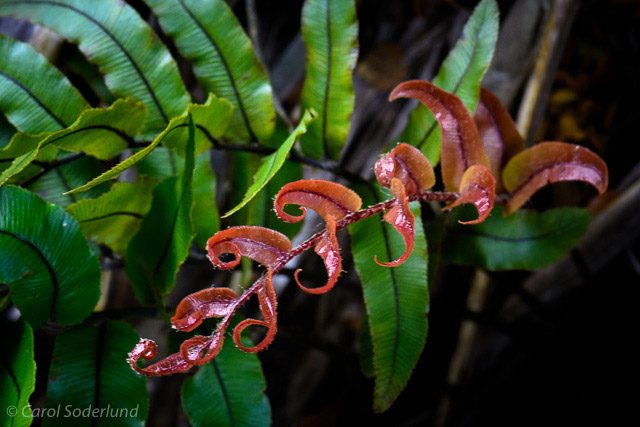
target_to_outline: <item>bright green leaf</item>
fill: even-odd
[[[136,233],[145,214],[149,211],[152,200],[151,194],[155,183],[148,179],[141,179],[134,183],[122,182],[113,185],[110,191],[96,198],[81,200],[67,207],[67,211],[76,218],[84,235],[95,242],[105,244],[117,253],[124,254],[131,238]]]
[[[389,408],[406,385],[424,347],[428,329],[427,316],[429,300],[427,285],[427,248],[421,220],[419,204],[414,202],[411,207],[415,217],[415,246],[411,256],[405,263],[395,268],[382,267],[374,262],[374,256],[387,260],[397,259],[405,250],[402,237],[387,222],[382,222],[380,217],[374,216],[358,222],[350,226],[351,245],[355,266],[362,283],[373,349],[373,368],[375,376],[374,409],[380,412]],[[366,206],[387,198],[379,191],[375,193],[373,189],[363,187],[360,193]]]
[[[166,128],[158,135],[154,139],[151,144],[137,152],[111,169],[83,185],[67,192],[71,194],[85,191],[99,184],[113,179],[148,155],[162,142],[180,151],[187,139],[189,117],[192,117],[195,125],[198,130],[195,143],[197,152],[201,152],[206,149],[209,137],[219,138],[226,128],[231,112],[229,101],[210,95],[205,104],[190,104],[187,112],[178,117],[173,118]]]
[[[99,293],[100,273],[98,260],[90,251],[75,219],[60,207],[48,203],[29,191],[13,186],[0,187],[0,282],[10,284],[13,301],[33,328],[38,328],[49,318],[63,325],[70,325],[80,322],[91,313],[98,299]]]
[[[80,50],[93,63],[98,65],[105,78],[105,83],[116,97],[131,97],[141,101],[146,105],[149,115],[143,131],[146,138],[151,138],[167,126],[171,118],[184,113],[189,101],[189,96],[179,75],[178,68],[169,51],[135,10],[124,1],[114,0],[89,1],[83,0],[3,0],[0,4],[0,14],[30,20],[47,27],[78,45]]]
[[[241,202],[221,217],[223,218],[228,217],[242,208],[256,196],[278,172],[283,165],[288,154],[299,137],[307,131],[307,127],[311,121],[316,117],[314,111],[306,111],[298,125],[280,147],[277,151],[265,157],[262,163],[254,175],[253,182],[246,192],[244,197]]]
[[[174,39],[178,49],[184,57],[193,63],[195,74],[206,93],[211,92],[230,101],[233,106],[233,117],[225,135],[233,140],[245,141],[252,140],[266,141],[274,131],[275,115],[272,99],[272,92],[266,71],[256,56],[249,38],[245,33],[230,7],[222,0],[145,0],[159,17],[159,22],[164,31]]]
[[[127,250],[126,263],[126,273],[131,280],[138,300],[144,303],[162,303],[162,297],[170,291],[175,282],[178,269],[187,257],[191,241],[193,237],[191,216],[192,202],[192,184],[195,158],[195,126],[190,115],[188,119],[188,134],[184,169],[181,177],[168,177],[154,189],[151,209],[142,222],[138,232],[132,239]]]
[[[76,153],[83,152],[96,158],[105,160],[114,157],[128,147],[128,143],[139,130],[146,114],[144,105],[130,99],[116,101],[111,107],[90,109],[84,110],[75,122],[67,128],[60,131],[35,135],[22,133],[17,133],[6,147],[0,150],[0,160],[15,158],[10,167],[3,171],[0,177],[0,185],[4,184],[7,180],[21,171],[38,156],[42,160],[54,160],[59,148]],[[57,148],[52,152],[45,154],[51,148]]]
[[[88,104],[80,94],[71,84],[66,77],[50,64],[44,57],[28,44],[17,41],[0,35],[0,95],[0,111],[6,115],[10,123],[19,131],[32,133],[51,132],[66,128],[74,122],[83,109],[87,108]],[[1,2],[0,7],[0,15],[4,10],[5,2]]]
[[[104,170],[99,161],[90,157],[78,157],[68,163],[58,166],[38,177],[29,175],[23,179],[21,174],[14,177],[16,183],[20,183],[50,202],[64,207],[75,202],[79,199],[88,198],[93,198],[98,196],[107,190],[110,183],[104,183],[94,187],[87,191],[80,194],[64,194],[73,188],[82,184],[94,178]],[[42,169],[32,164],[21,173],[27,173],[31,167],[36,168],[33,172],[39,174]]]
[[[479,98],[480,84],[483,77],[491,62],[497,39],[499,23],[499,11],[495,0],[482,0],[476,7],[464,28],[462,37],[444,61],[433,83],[443,89],[459,96],[468,110],[474,112]],[[398,140],[409,143],[421,149],[435,166],[440,160],[441,132],[433,114],[425,107],[420,104],[411,113],[407,125]]]
[[[502,207],[496,206],[490,217],[482,224],[465,226],[457,223],[457,219],[472,218],[473,213],[468,209],[458,209],[452,213],[444,233],[442,247],[442,259],[453,263],[478,266],[490,270],[511,270],[516,269],[531,270],[543,267],[560,258],[578,243],[590,223],[590,213],[584,208],[557,208],[542,212],[520,210],[507,217],[502,217]]]
[[[358,27],[354,0],[306,0],[302,15],[302,33],[307,50],[306,75],[302,95],[302,108],[317,110],[319,118],[309,126],[309,131],[302,139],[302,149],[304,153],[315,158],[328,157],[338,159],[346,142],[350,126],[350,120],[355,100],[352,79],[352,73],[356,63],[358,52]]]
[[[183,406],[191,424],[195,427],[256,427],[269,426],[271,422],[271,411],[268,399],[264,393],[266,385],[257,354],[240,352],[228,339],[219,355],[210,363],[205,365],[192,377],[187,378],[182,387],[181,395]]]
[[[193,176],[193,205],[192,214],[193,230],[195,234],[195,241],[199,247],[205,248],[207,239],[220,230],[220,221],[216,198],[216,177],[210,162],[210,151],[197,156]]]
[[[74,329],[59,335],[56,339],[49,375],[46,408],[62,408],[58,417],[43,417],[43,426],[143,426],[147,415],[148,407],[146,388],[146,379],[132,371],[126,361],[128,353],[139,340],[139,336],[131,326],[123,322],[110,321],[95,327],[85,327]],[[86,414],[93,410],[99,415],[102,410],[102,416],[65,416],[76,411],[81,415],[84,409]]]
[[[0,348],[0,398],[0,425],[15,427],[25,427],[30,425],[32,420],[28,397],[34,392],[36,365],[34,360],[33,335],[31,327],[21,319],[17,323],[0,322],[0,337],[2,341]],[[9,413],[14,409],[15,413]]]

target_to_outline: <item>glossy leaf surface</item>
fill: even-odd
[[[444,209],[449,210],[457,206],[467,203],[474,205],[478,213],[478,218],[471,220],[462,222],[462,224],[477,224],[483,222],[491,213],[494,206],[496,187],[496,181],[490,170],[481,165],[473,165],[467,170],[463,176],[460,187],[460,197]]]
[[[192,192],[192,184],[195,159],[195,126],[190,115],[188,121],[188,134],[184,169],[181,177],[170,177],[161,182],[154,190],[151,208],[141,224],[137,234],[133,237],[128,247],[126,259],[126,273],[131,280],[137,298],[144,303],[160,303],[163,296],[167,294],[174,285],[178,269],[187,257],[193,234],[191,226]]]
[[[0,424],[5,426],[18,427],[25,427],[30,425],[32,421],[29,399],[35,388],[35,381],[36,365],[34,359],[34,346],[32,329],[26,322],[19,320],[14,323],[0,322],[0,337],[3,343],[0,349],[0,391],[0,405],[4,410],[0,412]],[[15,407],[15,413],[10,412]]]
[[[296,141],[307,131],[307,128],[316,115],[310,111],[306,111],[298,125],[286,140],[282,144],[277,151],[265,157],[260,166],[253,177],[253,181],[247,190],[241,202],[226,213],[223,217],[228,217],[242,208],[254,198],[268,183],[277,173],[284,164],[285,160]]]
[[[478,105],[474,119],[479,132],[482,143],[489,158],[491,167],[491,171],[495,177],[499,177],[503,166],[513,156],[525,148],[524,141],[510,115],[497,97],[486,89],[481,89],[480,101]]]
[[[38,328],[48,319],[64,325],[71,325],[81,321],[90,314],[97,302],[99,294],[100,272],[97,258],[91,253],[75,219],[61,208],[44,201],[36,195],[18,187],[6,186],[0,189],[0,282],[9,284],[13,301],[33,328]]]
[[[211,318],[216,318],[223,317],[228,314],[237,295],[234,291],[228,288],[207,288],[191,294],[184,298],[177,306],[175,315],[171,319],[172,326],[176,329],[185,332],[191,331],[201,324],[204,319]]]
[[[491,62],[497,39],[499,23],[499,14],[496,0],[482,0],[476,7],[463,29],[462,37],[448,55],[433,81],[435,85],[458,96],[469,111],[474,112],[478,101],[481,81]],[[420,104],[411,114],[406,128],[398,139],[420,148],[434,166],[440,160],[440,131],[434,116]]]
[[[136,233],[145,214],[149,211],[152,200],[152,191],[155,183],[148,179],[141,179],[134,183],[122,182],[114,184],[108,192],[96,198],[81,200],[67,207],[67,211],[76,218],[84,235],[89,239],[106,245],[119,254],[125,254],[129,242]]]
[[[280,233],[260,226],[238,226],[228,228],[217,233],[208,240],[207,245],[208,258],[217,268],[224,269],[231,269],[238,265],[242,256],[248,257],[265,266],[272,264],[287,251],[291,250],[291,243],[287,237]],[[224,261],[220,258],[222,254],[230,254],[235,257],[230,261]]]
[[[249,427],[265,427],[271,424],[271,411],[268,399],[265,394],[266,384],[257,355],[242,352],[235,348],[232,343],[228,342],[215,360],[199,369],[195,375],[186,379],[181,389],[181,400],[191,424],[195,427],[220,426]]]
[[[580,181],[588,183],[595,187],[599,193],[605,192],[608,185],[608,169],[604,161],[596,154],[586,148],[577,145],[559,142],[542,142],[517,154],[508,162],[503,171],[502,179],[505,189],[510,192],[510,199],[507,203],[505,211],[508,215],[517,210],[540,188],[552,183],[564,181]]]
[[[324,218],[331,216],[337,220],[354,211],[360,209],[362,202],[360,196],[351,190],[340,184],[323,180],[319,180],[303,179],[298,181],[292,182],[282,187],[275,199],[274,205],[276,213],[283,221],[292,222],[299,222],[305,217],[307,208],[311,208]],[[300,205],[301,215],[292,215],[286,212],[284,208],[290,204]]]
[[[489,160],[484,150],[475,124],[467,109],[458,97],[439,88],[433,84],[425,81],[415,80],[401,83],[390,94],[389,99],[394,100],[398,98],[413,98],[417,99],[434,113],[442,129],[442,175],[445,188],[449,191],[456,191],[464,173],[469,167],[475,164],[479,164],[489,167]]]
[[[59,148],[76,153],[83,152],[99,159],[106,160],[116,156],[128,147],[128,143],[139,130],[141,125],[144,121],[145,113],[144,105],[130,99],[118,101],[108,108],[85,109],[71,126],[56,132],[35,135],[19,133],[15,135],[7,146],[0,151],[0,160],[15,158],[10,167],[0,174],[0,185],[23,170],[29,163],[38,157],[43,160],[54,160]]]
[[[358,222],[349,227],[355,266],[362,283],[373,349],[373,368],[375,376],[374,409],[380,412],[388,409],[405,387],[419,358],[425,343],[427,332],[428,293],[427,288],[427,260],[426,243],[420,218],[419,204],[413,203],[412,210],[415,220],[415,243],[413,251],[405,263],[395,268],[382,267],[372,262],[375,256],[387,259],[397,259],[405,250],[402,237],[387,223],[380,221],[380,217],[374,216]],[[372,194],[371,190],[363,189],[360,193],[364,195],[365,204],[369,205],[385,198],[382,193]]]
[[[306,74],[301,101],[303,109],[312,109],[318,112],[318,120],[309,126],[309,131],[302,139],[302,149],[305,154],[315,158],[327,157],[338,159],[348,136],[355,97],[353,88],[352,73],[358,56],[358,27],[354,0],[306,0],[302,14],[302,34],[306,48]]]
[[[146,0],[156,14],[164,31],[174,39],[181,54],[193,63],[195,74],[204,90],[228,100],[233,105],[233,116],[225,135],[233,140],[244,141],[266,141],[274,131],[275,113],[272,100],[272,92],[266,71],[257,58],[249,38],[236,18],[230,7],[222,0]]]
[[[435,177],[433,169],[428,159],[416,148],[410,145],[404,143],[400,143],[390,152],[377,161],[374,168],[377,181],[384,187],[390,188],[392,179],[397,177],[404,186],[407,194],[412,195],[424,190],[431,188],[435,183]]]
[[[6,15],[29,20],[50,28],[57,33],[77,44],[79,48],[88,59],[99,67],[105,78],[106,85],[116,97],[131,97],[143,102],[147,108],[149,115],[143,130],[145,137],[150,138],[166,127],[170,119],[183,113],[187,107],[189,96],[179,75],[177,66],[167,49],[149,27],[132,8],[124,2],[115,0],[104,0],[97,2],[89,2],[82,0],[51,0],[47,1],[35,0],[5,0],[0,3],[0,15]]]
[[[97,185],[115,178],[148,155],[162,142],[177,149],[183,149],[188,136],[188,125],[189,117],[193,118],[194,124],[198,130],[194,138],[196,152],[204,151],[208,145],[206,134],[210,135],[214,138],[219,138],[226,128],[231,111],[230,105],[226,100],[210,95],[206,103],[201,105],[197,104],[190,104],[187,113],[173,119],[168,125],[151,143],[106,172],[79,187],[73,189],[70,193],[83,192]]]
[[[6,114],[9,121],[16,129],[23,132],[36,133],[56,131],[67,127],[73,123],[83,110],[89,106],[82,96],[71,84],[65,76],[49,63],[44,57],[28,44],[17,41],[0,35],[0,94],[0,112]],[[3,10],[3,3],[0,3],[0,15]]]
[[[49,376],[46,407],[56,407],[60,405],[62,409],[59,417],[45,417],[42,424],[46,426],[92,426],[141,426],[147,417],[148,405],[146,393],[146,379],[135,374],[126,363],[127,352],[137,341],[138,335],[131,326],[123,322],[110,321],[95,327],[82,327],[60,334],[56,339]],[[95,417],[62,417],[65,408],[79,411],[89,407],[103,409],[103,415],[110,408],[109,416]]]
[[[445,232],[441,254],[444,260],[457,264],[472,265],[491,270],[533,270],[547,265],[563,256],[576,245],[590,223],[590,214],[583,208],[556,208],[541,213],[533,211],[521,210],[508,217],[502,217],[502,207],[496,206],[492,215],[483,223],[476,225],[460,225],[456,221],[475,217],[473,209],[461,208],[453,211]]]
[[[193,196],[192,225],[195,236],[195,241],[199,247],[204,248],[206,244],[207,239],[214,234],[220,229],[220,221],[216,196],[217,180],[210,161],[210,152],[207,151],[196,157],[193,178]]]

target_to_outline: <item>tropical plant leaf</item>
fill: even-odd
[[[96,186],[80,194],[64,194],[73,188],[82,184],[96,177],[104,170],[99,161],[93,158],[84,156],[75,158],[67,163],[57,166],[41,175],[44,171],[33,164],[29,165],[23,172],[11,179],[16,183],[20,183],[39,195],[49,202],[55,204],[65,207],[79,199],[90,198],[94,198],[108,190],[110,182],[106,182]],[[30,173],[24,177],[22,175],[28,172]],[[32,172],[29,170],[35,168]]]
[[[13,136],[16,133],[16,129],[9,123],[4,115],[0,114],[0,149],[4,148],[9,142]],[[0,169],[2,165],[0,160]]]
[[[362,283],[373,348],[373,365],[375,376],[374,409],[379,412],[387,410],[405,387],[425,344],[427,332],[427,316],[429,302],[427,286],[427,255],[426,242],[420,217],[420,211],[418,203],[412,203],[412,210],[415,217],[415,244],[413,252],[404,264],[394,268],[383,267],[373,262],[375,256],[387,259],[397,259],[405,250],[402,237],[393,228],[390,224],[380,221],[380,217],[374,216],[358,222],[349,227],[355,266]],[[370,188],[362,188],[359,192],[363,197],[366,206],[386,198],[379,189],[375,192]]]
[[[156,183],[148,179],[141,179],[134,183],[122,182],[114,184],[108,192],[96,198],[81,200],[67,207],[67,211],[76,218],[84,235],[89,239],[106,245],[116,252],[122,254],[126,253],[127,246],[132,237],[136,233],[145,214],[149,211],[152,200],[151,194]]]
[[[187,378],[182,386],[181,397],[183,406],[191,424],[195,427],[215,426],[256,427],[267,426],[271,425],[271,409],[265,392],[266,384],[257,355],[240,351],[228,340],[221,351],[211,363],[205,365],[192,377]]]
[[[29,399],[35,388],[35,379],[36,365],[34,359],[33,333],[31,328],[25,321],[19,320],[15,323],[0,322],[0,336],[2,340],[2,348],[0,348],[0,391],[0,405],[3,409],[0,413],[0,424],[5,426],[18,427],[25,427],[30,425],[32,421]],[[14,407],[16,412],[11,412]]]
[[[130,369],[126,361],[128,352],[139,341],[139,336],[131,326],[123,322],[109,321],[94,327],[85,327],[74,329],[59,335],[56,339],[49,376],[46,404],[48,408],[62,407],[60,417],[47,417],[43,419],[43,425],[65,426],[63,425],[136,426],[143,425],[147,415],[148,407],[145,378],[138,375]],[[102,416],[63,416],[66,409],[73,415],[73,411],[81,412],[87,408],[101,412]]]
[[[254,52],[251,41],[236,18],[230,7],[222,0],[145,0],[158,16],[162,29],[175,40],[178,49],[182,55],[193,63],[195,74],[204,90],[230,101],[234,109],[232,119],[225,135],[235,141],[266,141],[274,131],[275,113],[272,98],[272,91],[266,71]]]
[[[200,248],[204,249],[207,239],[220,229],[220,221],[216,196],[217,179],[211,165],[211,151],[206,151],[196,157],[193,179],[193,194],[192,225],[195,236],[195,242]],[[161,180],[171,176],[176,173],[181,174],[184,169],[184,161],[179,158],[173,158],[175,170],[172,170],[171,153],[166,147],[158,147],[138,164],[138,173]]]
[[[38,329],[48,318],[64,325],[71,325],[79,322],[91,313],[99,297],[100,270],[97,258],[91,253],[75,219],[60,207],[47,203],[31,192],[14,186],[0,187],[0,282],[9,284],[13,300],[31,326]]]
[[[595,187],[599,193],[603,193],[608,188],[608,169],[606,164],[599,156],[588,149],[574,144],[559,142],[542,142],[520,152],[511,158],[504,168],[502,174],[502,181],[505,189],[511,194],[505,208],[505,213],[509,214],[520,208],[539,189],[549,184],[564,181],[580,181],[588,183]]]
[[[97,2],[89,2],[82,0],[5,0],[0,3],[0,14],[30,20],[49,28],[78,45],[83,54],[93,63],[98,65],[105,78],[105,83],[116,97],[131,97],[141,101],[146,105],[149,115],[143,130],[144,138],[151,138],[167,126],[171,118],[184,113],[189,101],[189,96],[180,77],[176,63],[165,46],[135,11],[126,2],[115,0],[104,0]]]
[[[126,263],[126,273],[131,280],[138,300],[144,303],[162,303],[162,298],[174,285],[178,269],[187,256],[193,235],[191,226],[192,193],[192,185],[195,157],[195,125],[192,118],[188,116],[188,134],[184,169],[181,177],[168,177],[154,189],[151,209],[142,222],[138,232],[132,239],[127,250]]]
[[[318,120],[309,126],[309,132],[303,137],[301,146],[304,153],[314,158],[329,157],[335,159],[339,157],[342,149],[346,142],[350,126],[350,120],[355,100],[352,79],[352,73],[358,56],[358,25],[354,0],[306,0],[302,14],[302,33],[306,48],[306,73],[301,102],[303,109],[313,109],[318,112]]]
[[[100,108],[84,110],[75,122],[68,128],[55,132],[35,135],[22,133],[17,133],[6,147],[0,150],[0,160],[15,158],[10,167],[4,170],[0,177],[0,185],[4,184],[8,179],[22,171],[32,161],[39,157],[43,160],[54,160],[58,152],[57,148],[77,153],[82,152],[103,160],[111,159],[128,147],[128,143],[139,130],[146,114],[144,105],[130,99],[116,101],[112,106],[104,109]]]
[[[309,125],[315,117],[314,111],[306,111],[298,125],[280,147],[277,151],[265,157],[262,163],[254,175],[253,182],[248,188],[241,202],[222,216],[222,218],[228,217],[242,208],[254,198],[267,184],[276,174],[284,164],[287,156],[298,138],[306,132]]]
[[[184,147],[183,141],[187,140],[189,116],[193,118],[194,126],[200,131],[194,136],[197,152],[203,152],[209,143],[209,138],[219,138],[226,128],[231,112],[229,101],[210,95],[205,104],[190,104],[187,112],[177,117],[173,118],[166,128],[158,135],[154,139],[149,146],[143,148],[108,171],[67,193],[71,194],[85,191],[97,185],[115,178],[149,154],[162,142],[179,151]]]
[[[51,132],[66,128],[72,124],[80,114],[82,110],[89,106],[82,96],[71,84],[65,76],[49,63],[44,57],[28,44],[17,41],[0,35],[0,94],[0,112],[6,114],[9,122],[19,131],[32,133]],[[0,15],[4,10],[5,2],[0,2]]]
[[[469,111],[474,112],[480,95],[480,84],[493,56],[498,33],[499,21],[499,14],[496,0],[482,0],[475,8],[464,28],[462,37],[448,55],[433,81],[435,85],[458,96]],[[437,164],[440,158],[441,133],[433,114],[422,105],[418,105],[412,112],[406,127],[398,139],[420,148],[429,159],[433,165]]]
[[[436,115],[438,123],[442,131],[441,151],[442,161],[442,178],[445,188],[449,191],[457,191],[462,177],[468,168],[476,164],[480,164],[490,168],[490,162],[483,145],[473,119],[459,97],[443,90],[430,82],[417,80],[403,82],[397,85],[391,93],[388,99],[393,100],[400,98],[414,98],[418,100]]]
[[[443,260],[458,264],[472,265],[491,270],[533,270],[549,264],[563,256],[578,243],[590,223],[590,213],[584,208],[557,208],[542,213],[528,210],[521,210],[508,217],[502,217],[503,207],[497,206],[484,223],[476,225],[463,225],[456,223],[458,219],[474,218],[473,208],[460,208],[453,212],[445,228],[442,244],[441,253]]]
[[[205,247],[207,239],[220,230],[220,221],[216,198],[216,177],[210,162],[210,152],[205,152],[196,158],[193,176],[193,196],[192,225],[195,236],[195,242],[201,248]]]

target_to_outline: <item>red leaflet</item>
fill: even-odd
[[[180,347],[180,355],[182,359],[193,366],[200,366],[208,362],[218,355],[218,354],[222,348],[224,338],[223,334],[227,324],[228,319],[226,319],[218,325],[218,327],[211,336],[207,337],[199,335],[188,339],[183,342]]]
[[[524,141],[516,127],[516,126],[508,112],[496,96],[487,90],[481,89],[480,100],[475,115],[474,119],[479,132],[482,143],[490,161],[491,171],[495,176],[499,176],[503,165],[512,157],[525,148]]]
[[[376,177],[379,183],[385,187],[390,188],[392,178],[398,178],[403,184],[408,195],[416,194],[423,190],[431,188],[435,183],[435,177],[433,169],[428,159],[424,156],[420,150],[415,147],[405,143],[400,143],[390,152],[386,154],[377,161],[374,168]]]
[[[265,266],[273,264],[283,253],[288,252],[291,248],[291,243],[286,236],[276,231],[262,227],[256,226],[240,226],[228,228],[217,233],[207,241],[207,245],[208,259],[217,267],[221,269],[231,269],[239,264],[241,256],[246,256]],[[231,261],[227,262],[220,260],[220,255],[226,253],[232,254],[235,258]]]
[[[233,339],[237,347],[241,350],[247,352],[258,352],[268,347],[274,339],[277,332],[277,300],[275,291],[272,284],[272,272],[268,268],[267,274],[260,279],[264,281],[264,285],[260,287],[257,293],[260,310],[264,320],[250,319],[246,319],[240,322],[235,328],[233,334]],[[263,339],[256,345],[248,347],[242,343],[241,334],[248,326],[262,326],[267,328],[267,332]]]
[[[327,283],[321,287],[311,288],[305,287],[300,281],[299,276],[301,269],[296,270],[294,274],[295,281],[302,290],[310,294],[322,294],[331,290],[336,283],[341,272],[341,266],[342,262],[339,250],[339,245],[336,236],[336,223],[332,216],[328,216],[326,223],[326,230],[321,239],[316,245],[314,250],[323,260],[327,270],[328,278]]]
[[[237,294],[232,290],[228,288],[207,288],[189,295],[182,300],[177,307],[175,314],[170,321],[175,329],[185,332],[191,331],[201,324],[204,319],[225,317],[233,307],[233,304],[237,298]]]
[[[477,224],[483,222],[489,215],[493,209],[495,199],[496,181],[491,172],[485,167],[481,165],[474,165],[469,168],[463,176],[460,187],[460,197],[455,201],[443,209],[449,210],[455,207],[466,203],[470,203],[474,205],[478,212],[478,218],[470,221],[458,221],[463,224]]]
[[[390,101],[400,98],[413,98],[418,100],[433,112],[442,129],[442,148],[441,152],[442,164],[442,175],[445,188],[450,191],[457,191],[464,172],[471,166],[475,164],[481,164],[489,167],[489,160],[482,145],[478,131],[472,118],[462,102],[456,95],[447,92],[428,82],[419,80],[414,80],[401,83],[393,90],[389,97]]]
[[[155,357],[157,350],[157,345],[151,340],[141,338],[132,351],[128,355],[127,361],[133,370],[142,375],[150,377],[168,375],[185,372],[193,366],[181,357],[180,353],[175,353],[155,363],[144,368],[138,367],[137,362],[140,358],[147,360],[151,360]]]
[[[298,222],[302,220],[306,214],[306,208],[311,208],[325,219],[331,215],[336,221],[350,213],[360,209],[362,203],[361,199],[355,192],[340,184],[323,180],[299,180],[285,185],[277,194],[274,204],[275,211],[279,218],[287,222]],[[289,204],[295,204],[300,206],[301,215],[290,215],[284,211],[284,207]]]
[[[414,245],[415,239],[414,216],[410,209],[408,200],[404,185],[398,178],[391,179],[391,191],[396,199],[396,203],[385,213],[384,217],[385,221],[392,225],[402,236],[405,244],[405,250],[404,254],[395,260],[387,262],[380,262],[376,255],[374,260],[377,264],[387,267],[397,267],[406,261],[411,254]]]
[[[510,199],[506,205],[505,213],[509,214],[521,207],[537,190],[548,184],[563,181],[583,181],[591,184],[602,194],[608,186],[608,170],[606,165],[600,157],[586,148],[577,145],[560,142],[542,142],[515,155],[507,164],[502,175],[503,184],[506,190],[510,192]]]

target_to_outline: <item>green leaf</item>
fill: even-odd
[[[216,176],[212,169],[210,160],[211,152],[207,151],[196,157],[195,167],[193,177],[193,192],[192,225],[195,236],[195,242],[200,248],[204,249],[207,239],[220,230],[220,221],[216,197]],[[138,170],[140,174],[152,177],[159,180],[172,176],[176,171],[179,175],[184,169],[184,162],[179,158],[173,158],[175,172],[172,169],[171,153],[165,147],[159,147],[138,164]]]
[[[265,157],[262,163],[254,175],[253,182],[246,192],[241,202],[221,217],[223,218],[228,217],[242,208],[258,194],[276,174],[284,164],[287,156],[298,138],[306,132],[309,124],[315,117],[315,112],[307,110],[295,129],[283,143],[277,151]]]
[[[453,93],[459,96],[469,111],[474,112],[479,98],[481,81],[491,62],[497,39],[499,24],[499,13],[497,4],[495,0],[482,0],[476,7],[464,28],[462,37],[444,61],[433,83],[442,89]],[[421,149],[434,166],[440,160],[441,132],[433,114],[425,107],[420,104],[411,113],[406,127],[398,139],[411,144]]]
[[[148,155],[162,142],[168,146],[175,148],[179,151],[184,145],[183,141],[187,139],[189,117],[193,118],[195,125],[199,131],[195,137],[196,152],[201,152],[207,148],[210,143],[209,138],[219,139],[226,127],[231,113],[231,106],[227,100],[210,95],[205,104],[190,104],[187,112],[173,119],[161,133],[155,137],[151,144],[137,152],[111,169],[81,186],[73,189],[68,194],[83,192],[99,184],[113,179]]]
[[[418,360],[425,344],[428,327],[427,316],[429,300],[427,285],[427,248],[421,220],[419,204],[414,202],[411,206],[415,217],[415,246],[412,254],[405,263],[395,268],[382,267],[374,262],[374,256],[389,260],[398,258],[405,250],[402,237],[388,224],[376,216],[357,222],[349,227],[352,252],[356,269],[362,283],[373,348],[373,368],[375,376],[374,409],[379,412],[387,410],[405,387]],[[359,192],[366,206],[386,198],[382,191],[364,187]]]
[[[193,63],[195,74],[205,92],[211,92],[230,101],[234,108],[231,123],[225,135],[231,139],[240,141],[255,140],[266,141],[274,131],[275,113],[272,98],[272,91],[266,71],[256,56],[249,38],[245,33],[230,7],[222,0],[145,0],[159,17],[159,22],[164,32],[173,38],[180,53]]]
[[[16,129],[9,123],[4,115],[0,114],[0,149],[4,148],[9,142],[13,136],[16,132]],[[0,160],[0,168],[2,162]]]
[[[188,133],[184,171],[180,177],[168,177],[154,189],[151,209],[140,225],[139,231],[132,239],[127,250],[126,263],[126,273],[131,280],[138,300],[143,303],[162,303],[162,297],[170,291],[175,282],[178,269],[187,257],[191,241],[193,237],[191,216],[192,202],[192,185],[194,166],[195,126],[190,115],[188,119]]]
[[[122,182],[114,184],[110,191],[96,198],[82,200],[67,206],[67,211],[76,218],[84,235],[89,239],[106,245],[116,252],[122,254],[126,253],[127,246],[132,237],[136,233],[145,214],[149,211],[152,200],[151,194],[155,183],[148,179],[142,179],[134,183]]]
[[[208,238],[220,230],[220,221],[216,198],[216,177],[210,163],[210,151],[197,156],[193,176],[193,205],[192,214],[193,230],[195,234],[195,242],[201,248],[205,248]]]
[[[88,2],[84,0],[5,0],[0,3],[0,15],[8,15],[18,18],[27,19],[49,28],[78,45],[80,50],[90,61],[98,66],[105,77],[106,84],[116,97],[131,97],[141,101],[146,105],[149,115],[143,130],[145,138],[152,137],[166,127],[171,118],[184,113],[189,101],[189,96],[180,77],[177,65],[167,49],[134,9],[121,0],[103,0],[95,2]]]
[[[29,397],[35,389],[35,379],[36,365],[34,360],[33,339],[33,333],[31,327],[21,319],[15,323],[7,324],[0,321],[0,336],[2,340],[0,351],[0,394],[0,426],[25,427],[30,425],[32,420],[31,416],[32,412],[29,405]],[[16,412],[10,413],[14,408]]]
[[[307,49],[306,66],[306,75],[302,95],[302,109],[313,109],[318,112],[319,119],[309,126],[309,133],[302,138],[302,149],[305,154],[315,158],[328,157],[335,159],[339,158],[342,149],[346,142],[350,126],[350,120],[355,100],[352,79],[352,73],[356,63],[358,52],[358,25],[354,0],[306,0],[302,15],[302,34]]]
[[[268,399],[264,393],[266,384],[257,355],[243,352],[234,347],[228,339],[218,356],[210,363],[205,365],[192,377],[187,378],[183,385],[181,393],[182,403],[191,424],[195,427],[222,427],[226,426],[243,427],[254,427],[269,426],[271,422],[271,411]]]
[[[91,253],[75,219],[60,207],[47,203],[29,191],[13,186],[0,187],[0,282],[10,284],[13,301],[32,326],[37,329],[49,318],[63,325],[70,325],[80,322],[91,313],[99,297],[100,270],[97,258]]]
[[[43,426],[140,426],[144,424],[148,410],[146,387],[146,378],[138,375],[131,370],[126,361],[128,353],[139,340],[139,336],[131,326],[123,322],[109,321],[98,326],[77,328],[59,335],[56,339],[49,376],[46,408],[61,408],[58,417],[43,417]]]
[[[71,84],[66,77],[50,64],[44,57],[28,44],[13,40],[0,35],[0,94],[0,111],[6,114],[9,121],[16,129],[23,132],[36,133],[56,131],[68,127],[88,105],[82,96]],[[0,14],[4,12],[6,2],[1,2],[0,7]]]
[[[22,171],[26,166],[38,156],[41,160],[54,160],[59,148],[76,153],[83,152],[99,159],[106,160],[116,156],[128,147],[128,141],[132,141],[134,136],[140,129],[146,113],[144,105],[131,99],[117,100],[111,107],[90,109],[83,111],[76,121],[69,127],[60,131],[35,135],[22,133],[17,133],[6,147],[0,150],[0,160],[15,158],[11,166],[0,174],[0,185],[4,184],[8,179]]]
[[[90,157],[79,157],[63,165],[54,168],[33,181],[34,177],[23,180],[18,180],[15,182],[21,182],[30,190],[37,193],[46,200],[50,202],[64,207],[75,202],[79,199],[97,197],[108,189],[108,183],[104,183],[93,188],[81,194],[64,194],[73,188],[94,178],[101,173],[103,169],[99,161]],[[23,173],[33,166],[32,163]],[[13,178],[21,177],[20,175]]]
[[[472,209],[456,209],[451,215],[444,236],[442,250],[443,259],[453,263],[478,266],[490,270],[511,270],[515,269],[532,270],[547,265],[563,256],[580,241],[590,222],[590,213],[584,208],[556,208],[541,213],[522,209],[507,217],[502,216],[502,206],[496,206],[492,214],[484,223],[471,226],[465,226],[457,223],[457,219],[472,218]]]

